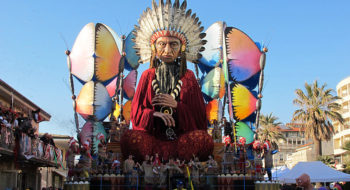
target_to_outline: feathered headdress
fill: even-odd
[[[152,9],[148,8],[142,14],[138,22],[139,26],[135,25],[134,33],[135,37],[134,39],[135,45],[134,47],[140,57],[139,62],[144,63],[150,61],[152,53],[152,45],[159,37],[170,36],[178,38],[182,44],[181,51],[185,51],[187,60],[193,63],[195,63],[201,56],[200,52],[205,50],[203,46],[206,42],[203,38],[205,37],[205,33],[201,33],[204,29],[195,14],[192,14],[192,10],[190,9],[186,11],[187,4],[186,0],[180,5],[179,0],[175,0],[173,5],[170,0],[166,0],[166,4],[163,3],[163,0],[159,0],[159,4],[157,7],[155,0],[152,0]]]

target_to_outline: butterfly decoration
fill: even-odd
[[[260,109],[261,99],[260,101],[261,94],[257,95],[262,91],[263,75],[263,71],[265,63],[265,54],[250,37],[240,30],[233,27],[226,27],[225,30],[226,59],[229,75],[231,100],[232,104],[232,111],[234,119],[237,121],[247,120],[251,122],[255,122]],[[258,91],[255,91],[256,86],[259,86]]]
[[[199,65],[203,65],[205,67],[203,68],[207,67],[212,68],[217,65],[222,58],[222,49],[223,43],[222,39],[223,27],[224,23],[220,21],[213,24],[205,31],[206,35],[203,40],[205,40],[208,42],[204,45],[205,51],[202,52],[202,56],[199,61],[201,61]],[[209,70],[208,69],[204,69],[202,72],[205,70]]]
[[[252,143],[254,140],[254,133],[251,129],[246,123],[242,122],[236,122],[235,126],[236,134],[237,137],[241,137],[245,138],[246,142],[244,143],[248,144]]]
[[[88,81],[82,88],[80,92],[76,101],[76,111],[86,120],[93,118],[99,121],[103,120],[107,117],[111,110],[112,106],[112,101],[105,86],[102,84],[98,82]]]
[[[214,99],[223,97],[225,93],[225,86],[224,75],[222,70],[220,67],[216,67],[210,71],[203,79],[201,82],[201,87],[202,93],[211,98]]]
[[[137,80],[137,74],[138,74],[136,70],[131,70],[127,76],[123,79],[123,91],[125,96],[124,97],[128,99],[132,99],[135,93],[136,84]],[[109,83],[106,87],[110,96],[111,97],[115,96],[117,82],[117,78],[114,79],[114,80]]]
[[[136,54],[136,50],[133,47],[135,46],[135,42],[134,44],[133,40],[135,37],[133,33],[133,31],[132,30],[126,38],[125,41],[125,50],[126,56],[125,54],[126,60],[125,69],[129,70],[127,71],[135,70],[139,67],[140,63],[137,61],[141,58]]]
[[[215,119],[218,123],[219,122],[221,121],[222,111],[222,106],[221,101],[215,99],[211,101],[206,105],[206,110],[207,118],[210,124],[213,124],[213,122]]]
[[[106,140],[107,134],[101,122],[92,121],[88,121],[83,125],[82,129],[79,134],[80,140],[82,142],[87,142],[85,141],[93,142],[93,147],[94,153],[97,153],[98,149],[98,144],[100,143],[100,139],[98,138],[97,137],[98,134],[102,134],[104,137],[105,142]]]
[[[134,36],[132,32],[126,37],[120,37],[107,25],[100,23],[89,23],[82,28],[75,41],[71,53],[68,49],[66,52],[67,56],[68,67],[70,74],[70,83],[73,102],[74,113],[77,132],[81,138],[80,142],[83,143],[88,140],[93,142],[93,146],[96,152],[101,136],[107,137],[106,133],[101,122],[114,110],[114,114],[117,119],[123,107],[123,117],[129,124],[130,120],[131,101],[135,93],[135,89],[137,80],[138,57],[133,47],[135,45],[133,41]],[[78,97],[75,97],[74,81],[73,76],[83,85],[79,93]],[[115,98],[121,94],[121,91],[127,101],[124,106],[119,106],[116,100],[122,101],[124,98]],[[87,121],[81,129],[79,127],[78,114]],[[125,73],[124,68],[128,71],[127,76],[123,78]],[[120,90],[118,83],[122,82],[122,87]]]
[[[115,108],[113,113],[112,113],[114,118],[118,118],[120,116],[121,110],[122,110],[123,114],[122,113],[124,120],[125,118],[126,123],[129,124],[130,122],[131,106],[132,101],[131,100],[127,101],[123,106],[120,106],[118,103],[115,103]],[[122,107],[122,109],[121,108]]]
[[[69,61],[68,65],[72,74],[83,84],[89,81],[101,82],[103,83],[112,79],[119,73],[119,64],[121,56],[121,51],[117,44],[121,44],[120,39],[114,37],[109,27],[103,24],[99,23],[95,24],[93,23],[89,23],[83,27],[76,39],[74,44],[72,50],[69,55]]]
[[[240,30],[234,27],[227,27],[225,22],[216,22],[209,27],[206,31],[207,36],[203,39],[208,41],[205,45],[205,49],[202,53],[203,57],[199,61],[198,65],[202,73],[205,75],[201,82],[202,91],[206,100],[210,101],[216,98],[222,98],[222,94],[225,94],[225,91],[221,91],[220,97],[217,93],[218,81],[221,80],[223,74],[223,85],[219,84],[227,89],[227,94],[229,101],[229,106],[230,118],[234,119],[237,122],[243,122],[251,129],[256,129],[261,103],[261,94],[263,82],[263,72],[265,64],[265,52],[267,52],[267,48],[261,48],[260,44],[255,42],[246,34]],[[222,69],[222,74],[218,74],[218,69]],[[214,112],[216,108],[212,106],[213,111]]]

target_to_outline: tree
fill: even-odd
[[[328,155],[323,155],[325,156],[318,156],[317,160],[322,162],[326,165],[330,167],[335,168],[334,164],[335,162],[334,163],[334,159],[333,157]]]
[[[312,84],[305,83],[305,92],[300,89],[296,89],[295,91],[297,98],[293,100],[294,104],[300,108],[293,113],[293,121],[302,123],[302,127],[305,131],[306,138],[312,138],[314,142],[315,146],[315,151],[318,156],[322,155],[321,140],[330,140],[334,131],[332,121],[337,121],[343,124],[344,120],[342,116],[339,112],[342,106],[335,101],[341,98],[340,97],[332,95],[333,89],[326,89],[326,83],[319,87],[317,80]]]
[[[258,129],[258,135],[259,139],[263,140],[268,139],[275,148],[278,148],[277,142],[281,139],[285,140],[285,138],[282,133],[281,133],[277,130],[277,126],[281,124],[281,122],[278,122],[278,117],[272,115],[272,113],[268,114],[270,115],[266,115],[262,114],[259,118],[260,127]]]
[[[342,145],[342,149],[347,150],[349,151],[350,149],[350,141],[345,141],[343,147]]]

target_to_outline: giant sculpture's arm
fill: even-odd
[[[180,100],[177,106],[177,114],[180,130],[186,131],[190,131],[198,129],[205,130],[207,129],[207,123],[206,118],[205,107],[203,97],[196,79],[192,71],[188,70],[182,79],[183,83],[183,86],[180,93]]]
[[[150,131],[153,129],[154,125],[154,118],[153,114],[154,112],[153,108],[151,104],[151,95],[152,91],[151,86],[150,84],[152,80],[151,77],[151,70],[147,70],[145,71],[144,71],[139,81],[136,92],[133,98],[132,104],[131,115],[131,120],[133,124],[133,129],[136,130],[145,130]]]

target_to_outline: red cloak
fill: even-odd
[[[171,156],[189,160],[193,154],[197,155],[201,160],[205,160],[212,153],[213,147],[213,142],[211,136],[207,134],[207,123],[204,100],[197,81],[192,71],[187,70],[185,74],[181,79],[183,84],[181,88],[180,95],[178,102],[177,107],[174,111],[173,115],[176,125],[174,130],[178,138],[173,141],[167,141],[165,133],[166,127],[161,119],[153,116],[156,109],[152,106],[152,99],[155,95],[154,91],[152,87],[152,82],[155,78],[155,68],[144,71],[141,77],[135,94],[133,98],[131,112],[131,119],[133,126],[133,130],[125,132],[121,140],[121,146],[123,154],[126,157],[131,154],[141,161],[145,155],[153,155],[158,152],[161,158],[167,159]]]

